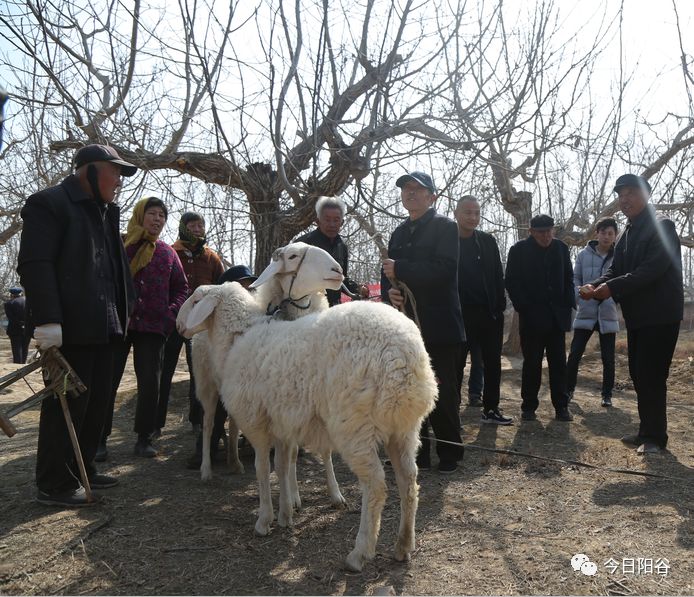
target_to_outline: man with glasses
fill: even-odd
[[[665,448],[668,440],[666,406],[667,380],[683,314],[684,299],[680,242],[674,223],[654,209],[649,203],[651,185],[641,176],[626,173],[617,179],[614,190],[617,194],[620,208],[629,222],[616,244],[612,266],[603,276],[580,288],[581,298],[603,300],[611,297],[620,304],[627,329],[629,369],[637,396],[640,425],[638,434],[622,437],[623,443],[636,447],[639,454],[657,453]]]

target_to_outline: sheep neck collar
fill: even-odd
[[[279,312],[285,313],[288,306],[292,306],[301,310],[308,310],[312,304],[309,297],[307,304],[303,305],[299,303],[310,296],[307,294],[296,299],[292,298],[292,292],[295,281],[307,255],[309,249],[305,249],[301,257],[298,266],[291,274],[291,280],[288,292],[288,296],[281,301],[278,305],[274,307],[270,304],[268,306],[266,312],[267,315],[274,316]]]

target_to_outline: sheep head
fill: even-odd
[[[296,298],[308,295],[326,289],[336,290],[340,289],[344,278],[341,266],[323,249],[300,242],[295,242],[274,251],[270,263],[250,287],[255,288],[274,278],[280,283],[285,297],[289,297],[291,288],[291,298]]]
[[[257,307],[249,292],[237,282],[233,282],[220,285],[207,285],[199,286],[184,303],[178,313],[176,323],[179,333],[187,339],[204,330],[210,330],[214,327],[228,333],[235,334],[242,333],[247,327],[251,310]]]

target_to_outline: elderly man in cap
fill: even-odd
[[[339,233],[343,225],[346,212],[345,204],[338,197],[321,197],[317,200],[315,208],[317,228],[310,232],[296,239],[296,242],[301,242],[321,248],[327,252],[340,264],[344,277],[343,284],[348,291],[362,298],[367,298],[369,294],[368,287],[357,283],[347,276],[349,257],[348,248]],[[342,291],[328,289],[326,293],[330,307],[340,304]]]
[[[438,471],[444,474],[453,473],[463,456],[459,415],[458,368],[461,361],[465,334],[457,283],[459,242],[457,224],[452,220],[436,213],[434,206],[437,195],[432,178],[424,172],[412,172],[397,179],[396,184],[401,190],[401,201],[410,216],[395,229],[389,241],[388,258],[384,260],[381,284],[383,301],[399,308],[405,304],[403,294],[391,285],[391,280],[397,280],[407,285],[414,295],[422,335],[439,384],[439,394],[436,406],[422,427],[422,445],[417,456],[417,464],[420,469],[430,469],[430,445],[427,432],[431,426],[437,439],[436,448],[439,459]],[[406,306],[408,315],[413,316],[412,305],[408,302]]]
[[[514,307],[518,313],[521,345],[523,354],[521,419],[527,421],[535,420],[542,374],[542,361],[546,354],[548,364],[551,398],[557,421],[572,421],[572,416],[568,408],[565,335],[571,328],[572,310],[575,306],[575,292],[573,284],[573,270],[567,245],[554,237],[554,221],[549,215],[537,215],[530,220],[530,236],[516,243],[509,251],[506,269],[505,285]]]
[[[179,221],[178,238],[172,246],[178,255],[185,273],[190,294],[199,286],[216,283],[225,270],[218,254],[207,246],[205,223],[204,216],[195,212],[185,212]],[[174,329],[169,336],[165,345],[160,384],[156,426],[153,436],[159,438],[162,429],[165,425],[172,380],[179,358],[181,348],[185,344],[186,359],[190,373],[189,388],[189,411],[188,418],[195,433],[201,431],[202,415],[200,404],[195,395],[195,383],[191,363],[191,341],[185,339]]]
[[[4,308],[8,323],[6,329],[7,336],[10,338],[13,358],[13,362],[17,364],[22,364],[26,363],[31,334],[27,324],[27,317],[25,299],[22,288],[14,287],[9,289],[10,299],[4,303]]]
[[[606,273],[595,281],[580,288],[580,295],[585,299],[605,300],[611,297],[620,304],[627,329],[629,370],[637,395],[640,426],[637,434],[623,437],[622,442],[637,448],[639,454],[657,453],[666,447],[668,438],[666,408],[667,380],[683,314],[683,284],[680,241],[674,223],[649,204],[651,185],[641,176],[626,174],[617,179],[614,190],[617,194],[620,208],[629,222],[616,243],[612,265]]]
[[[109,400],[114,352],[122,340],[135,299],[128,263],[119,233],[119,210],[115,202],[122,176],[133,176],[138,168],[123,160],[113,148],[103,145],[88,145],[77,151],[73,160],[75,172],[55,186],[31,195],[20,212],[23,222],[17,269],[26,294],[28,308],[35,327],[34,337],[39,350],[57,346],[87,387],[86,392],[68,401],[92,489],[103,489],[117,484],[116,478],[97,473],[93,463]],[[62,507],[88,506],[84,489],[80,484],[71,444],[59,401],[48,397],[42,403],[40,420],[36,469],[39,503]]]

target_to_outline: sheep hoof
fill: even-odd
[[[297,495],[293,498],[293,504],[292,502],[293,509],[298,510],[296,511],[301,510],[302,506],[301,498]]]
[[[293,525],[293,519],[290,512],[289,514],[280,513],[278,516],[278,526],[285,528],[291,528]]]
[[[211,470],[201,470],[201,479],[203,482],[207,482],[211,480],[213,476]]]
[[[330,501],[333,506],[337,509],[343,510],[344,509],[348,509],[348,504],[344,497],[340,493],[336,496],[330,496]]]
[[[266,536],[270,534],[270,522],[262,522],[261,520],[257,520],[255,527],[255,533],[260,536]]]
[[[396,560],[402,562],[410,560],[410,553],[414,548],[413,541],[398,539],[396,542],[394,552],[394,556]]]
[[[364,558],[362,555],[355,550],[353,550],[347,557],[345,563],[347,570],[354,572],[361,572],[363,568]]]
[[[245,469],[242,463],[238,462],[239,463],[233,463],[229,465],[229,469],[231,474],[236,474],[241,475],[245,473]]]

